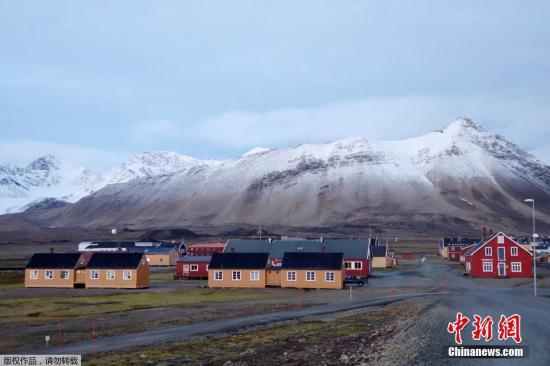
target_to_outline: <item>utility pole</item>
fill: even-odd
[[[536,239],[538,235],[536,234],[535,225],[535,200],[533,199],[525,199],[526,204],[527,203],[531,203],[532,205],[532,239],[533,261],[533,272],[534,296],[537,296],[537,287],[536,280],[537,276],[536,271]]]

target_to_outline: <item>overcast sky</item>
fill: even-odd
[[[141,151],[170,150],[203,158],[235,158],[255,146],[280,147],[359,135],[371,139],[397,139],[419,135],[443,127],[458,116],[467,116],[488,129],[501,134],[549,163],[550,157],[550,1],[418,1],[170,1],[85,1],[0,1],[0,162],[24,163],[41,154],[51,153],[101,171]]]

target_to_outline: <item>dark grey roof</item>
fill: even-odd
[[[148,254],[169,254],[172,250],[176,250],[176,248],[172,247],[135,247],[132,251],[137,252]]]
[[[387,256],[387,252],[388,246],[386,245],[379,245],[372,248],[372,256],[375,257],[385,257]]]
[[[250,253],[240,252],[238,253],[214,253],[209,264],[209,269],[266,269],[269,253]]]
[[[182,263],[199,262],[210,262],[211,258],[211,256],[192,256],[188,255],[186,256],[181,258],[176,261]]]
[[[255,252],[269,252],[271,259],[282,259],[285,252],[316,252],[339,253],[344,253],[344,258],[348,259],[357,258],[368,258],[369,252],[369,239],[325,239],[321,242],[320,240],[274,240],[270,243],[266,240],[256,240],[230,239],[224,249],[224,253]]]
[[[78,263],[79,258],[81,257],[81,253],[35,253],[31,258],[25,267],[33,269],[35,268],[48,269],[72,269],[76,267]]]
[[[113,253],[107,252],[94,252],[87,264],[87,268],[96,269],[133,269],[137,268],[143,256],[143,253],[123,253],[117,252]]]
[[[135,246],[135,242],[92,242],[91,244],[86,247],[86,249],[95,249],[93,248],[100,249],[121,248],[134,248]]]
[[[464,253],[464,256],[467,256],[472,254],[473,253],[478,249],[484,245],[491,240],[500,233],[494,233],[493,235],[489,236],[486,240],[482,240],[478,242],[478,243],[474,245],[468,250]]]
[[[285,252],[283,258],[281,269],[332,269],[337,270],[342,268],[343,264],[343,253],[324,253],[316,252],[318,253],[304,252]]]
[[[442,243],[444,247],[451,246],[466,246],[478,243],[481,239],[458,237],[446,237],[445,239],[444,237]]]

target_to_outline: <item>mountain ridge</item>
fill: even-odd
[[[462,118],[454,121],[443,129],[410,139],[387,141],[371,141],[360,136],[319,144],[305,144],[283,149],[254,149],[234,160],[208,161],[187,157],[181,169],[151,174],[144,173],[126,181],[106,185],[86,195],[76,203],[62,207],[34,211],[27,216],[38,222],[57,226],[86,224],[93,226],[125,225],[129,226],[160,227],[194,225],[263,224],[295,226],[327,226],[345,223],[361,224],[373,221],[404,225],[476,225],[493,222],[504,228],[513,228],[525,224],[530,210],[522,201],[529,196],[537,199],[540,220],[550,223],[550,167],[505,139],[482,128],[469,119]]]

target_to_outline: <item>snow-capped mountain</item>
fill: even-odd
[[[125,183],[137,178],[145,178],[165,175],[187,170],[198,167],[213,167],[222,163],[214,160],[202,160],[173,152],[163,151],[156,151],[154,152],[147,152],[136,155],[125,162],[111,169],[97,179],[92,183],[74,195],[75,200],[82,198],[108,185],[113,184]]]
[[[24,211],[30,208],[50,208],[63,206],[63,202],[72,203],[110,184],[126,183],[133,179],[159,176],[203,166],[215,166],[221,162],[209,160],[201,160],[172,152],[157,151],[141,153],[101,175],[97,175],[89,170],[66,161],[62,161],[51,155],[38,158],[25,167],[20,167],[9,164],[0,166],[0,214]]]
[[[46,155],[35,160],[23,168],[12,164],[0,165],[0,213],[18,212],[46,199],[54,197],[63,200],[68,200],[71,195],[83,189],[97,179],[96,175],[90,170],[66,161],[61,161],[51,155]]]
[[[323,144],[307,144],[285,149],[255,149],[234,160],[210,163],[193,162],[192,166],[171,174],[139,177],[122,184],[108,185],[72,205],[37,214],[32,218],[57,225],[133,225],[143,227],[181,227],[187,225],[267,224],[293,226],[325,226],[345,224],[359,225],[372,222],[385,225],[416,228],[427,228],[488,225],[511,229],[529,222],[529,208],[522,202],[525,197],[536,198],[539,220],[550,224],[550,167],[503,138],[489,132],[467,119],[458,119],[443,129],[419,137],[398,141],[370,141],[364,138],[351,138]]]

